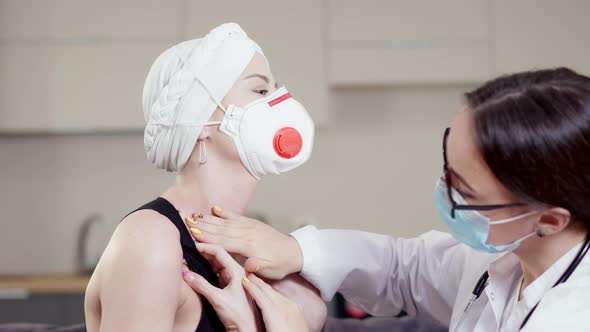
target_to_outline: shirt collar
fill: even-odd
[[[580,249],[584,243],[580,243],[571,249],[561,257],[547,270],[522,291],[523,299],[528,306],[534,305],[540,301],[542,296],[550,289],[551,289],[561,276],[572,261],[576,254]]]

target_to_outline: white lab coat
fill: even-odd
[[[324,299],[329,300],[339,291],[346,299],[375,316],[395,316],[402,310],[411,315],[428,319],[450,327],[450,331],[454,331],[472,294],[473,288],[483,273],[488,269],[490,276],[488,286],[466,315],[459,331],[517,331],[529,310],[542,298],[538,307],[522,331],[590,331],[590,254],[585,258],[567,282],[551,289],[582,245],[573,248],[524,291],[522,301],[517,302],[515,296],[522,277],[522,271],[514,253],[492,255],[478,252],[459,242],[447,233],[432,231],[413,239],[396,239],[383,235],[351,230],[319,230],[312,226],[307,226],[292,233],[301,246],[304,259],[302,275],[319,289]]]

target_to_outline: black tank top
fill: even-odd
[[[180,233],[180,239],[184,258],[190,270],[204,277],[208,282],[219,288],[218,278],[212,267],[209,263],[198,251],[192,237],[188,231],[178,211],[170,202],[163,198],[159,197],[136,210],[134,212],[142,210],[153,210],[168,218],[176,227]],[[201,295],[202,307],[202,312],[200,321],[195,332],[225,331],[225,328],[210,303]]]

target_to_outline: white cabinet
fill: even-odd
[[[200,37],[222,22],[234,21],[240,23],[249,34],[260,43],[271,62],[273,71],[306,106],[318,124],[324,123],[328,114],[327,95],[327,81],[325,77],[323,39],[323,2],[314,0],[261,2],[178,0],[109,0],[101,1],[79,0],[0,0],[0,132],[46,131],[55,132],[74,132],[120,130],[140,130],[144,125],[141,100],[143,84],[148,71],[155,58],[167,48],[181,40]]]
[[[0,5],[0,41],[27,41],[46,42],[58,40],[67,41],[126,40],[155,40],[165,38],[177,38],[181,29],[179,18],[182,13],[183,5],[183,0],[103,0],[99,1],[85,0],[1,0]]]
[[[317,125],[321,126],[329,120],[328,84],[325,72],[324,39],[324,25],[325,14],[323,0],[307,0],[289,1],[285,0],[265,1],[247,1],[221,0],[211,1],[193,0],[188,2],[187,17],[188,32],[184,37],[188,39],[204,35],[213,27],[226,22],[236,22],[260,45],[270,62],[273,73],[279,82],[283,82],[298,100],[305,105]]]
[[[31,131],[54,132],[84,132],[88,131],[141,129],[144,125],[141,101],[143,82],[152,63],[163,50],[178,41],[182,34],[182,0],[161,1],[157,0],[107,0],[103,1],[61,0],[54,1],[34,0],[2,0],[0,4],[0,132],[24,132]]]
[[[590,1],[584,0],[521,0],[517,1],[503,0],[493,0],[494,32],[494,70],[496,74],[539,68],[562,66],[568,66],[585,74],[590,75],[590,44],[587,39],[590,31]]]
[[[328,0],[329,23],[328,34],[329,60],[329,81],[336,86],[375,84],[421,84],[455,82],[473,82],[485,79],[490,75],[489,40],[488,27],[489,23],[488,0],[369,0],[365,1],[349,0]]]
[[[161,51],[170,45],[162,43],[132,44],[90,44],[75,46],[12,45],[0,47],[0,132],[38,131],[61,132],[79,132],[101,130],[125,130],[142,128],[144,124],[141,99],[144,80],[153,61]]]

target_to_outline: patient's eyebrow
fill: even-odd
[[[270,83],[270,79],[266,76],[261,74],[252,74],[242,78],[245,80],[253,78],[259,78],[266,82],[268,84]]]

